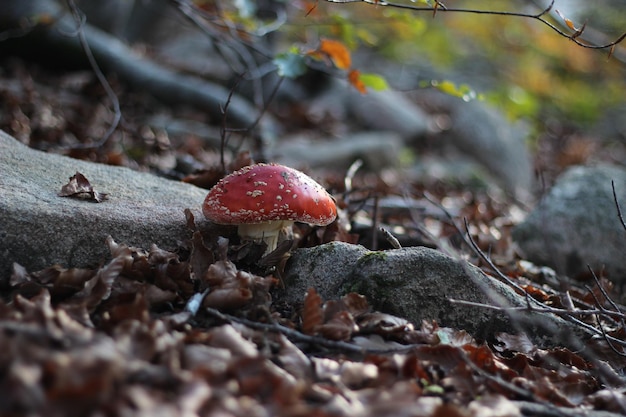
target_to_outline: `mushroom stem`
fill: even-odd
[[[280,233],[282,229],[289,228],[293,225],[294,221],[288,220],[282,220],[278,221],[252,224],[238,224],[238,234],[242,240],[261,241],[265,242],[268,245],[264,255],[269,253],[275,250],[277,246]]]

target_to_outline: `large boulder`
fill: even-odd
[[[519,246],[525,258],[535,263],[550,266],[559,273],[574,277],[581,274],[588,274],[588,266],[616,282],[626,282],[626,263],[623,258],[626,253],[626,231],[619,220],[611,183],[614,182],[618,202],[626,213],[626,169],[616,166],[602,165],[594,167],[573,167],[562,174],[549,192],[534,209],[523,223],[519,224],[513,231],[513,237]]]
[[[110,235],[117,241],[127,244],[147,248],[154,243],[164,248],[172,249],[190,236],[183,210],[190,208],[197,218],[201,216],[200,207],[206,192],[200,188],[124,168],[92,163],[30,149],[0,130],[0,277],[12,272],[12,263],[16,262],[30,270],[38,270],[57,263],[65,267],[82,267],[95,266],[107,258],[108,250],[104,240]],[[109,198],[100,204],[82,199],[61,197],[57,193],[77,171],[83,174],[97,190],[108,194]]]
[[[308,288],[313,286],[324,300],[336,299],[347,292],[356,292],[365,296],[374,309],[401,317],[418,324],[423,320],[435,320],[442,326],[464,329],[477,337],[488,339],[498,332],[526,332],[533,342],[541,346],[565,345],[575,349],[582,348],[581,341],[590,336],[583,330],[554,315],[527,311],[527,298],[518,294],[509,286],[486,274],[466,261],[455,259],[435,250],[423,247],[413,247],[384,251],[370,251],[363,247],[340,242],[333,242],[310,249],[300,249],[294,252],[286,268],[282,293],[277,294],[277,300],[291,304],[301,303]]]

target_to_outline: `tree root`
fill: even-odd
[[[138,55],[118,39],[86,23],[81,28],[98,65],[106,72],[116,74],[119,79],[134,89],[148,92],[156,98],[168,104],[188,104],[203,110],[216,122],[224,117],[221,110],[231,94],[227,117],[230,128],[247,128],[254,127],[261,110],[257,109],[247,100],[224,87],[195,76],[182,75]],[[0,41],[0,50],[7,51],[39,60],[50,61],[53,65],[66,64],[70,66],[79,65],[85,67],[88,62],[76,33],[78,29],[71,15],[54,0],[0,0],[0,10],[4,10],[0,19]],[[265,114],[258,125],[258,137],[264,141],[270,141],[274,139],[277,124]],[[24,28],[24,22],[37,20],[30,30]]]

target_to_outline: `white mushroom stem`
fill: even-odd
[[[267,254],[275,250],[277,246],[280,233],[284,229],[289,229],[288,235],[291,235],[291,228],[294,222],[290,220],[279,220],[270,222],[251,224],[238,224],[238,234],[242,240],[249,240],[258,242],[262,241],[267,244],[267,248],[264,254]]]

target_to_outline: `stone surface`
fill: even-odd
[[[147,248],[154,243],[165,249],[174,249],[178,242],[188,238],[190,233],[186,227],[184,208],[190,208],[198,220],[202,218],[200,206],[207,191],[196,187],[124,168],[92,163],[30,149],[0,130],[0,275],[10,274],[12,263],[17,262],[32,272],[57,263],[65,267],[86,267],[103,262],[109,253],[104,241],[109,234],[118,242]],[[99,192],[109,193],[109,199],[100,204],[80,199],[59,197],[59,191],[77,171],[81,172]]]
[[[626,252],[626,233],[618,217],[610,181],[614,181],[618,200],[624,213],[626,210],[626,170],[620,167],[605,165],[593,167],[572,167],[560,176],[551,190],[534,209],[524,222],[518,225],[513,232],[513,237],[521,249],[525,258],[536,263],[550,266],[559,273],[574,276],[588,273],[587,264],[597,272],[602,271],[615,282],[626,282],[626,264],[623,259]]]
[[[397,167],[399,164],[402,141],[397,133],[389,131],[374,131],[348,134],[340,139],[311,139],[304,136],[283,137],[280,143],[269,151],[271,159],[288,166],[299,168],[303,167],[347,170],[354,161],[358,159],[363,160],[365,168],[376,171],[391,167]]]
[[[337,84],[331,93],[322,95],[311,107],[321,115],[326,112],[339,119],[354,121],[372,130],[395,132],[409,148],[429,135],[449,147],[455,152],[446,152],[445,157],[453,163],[459,160],[470,160],[483,167],[493,181],[506,192],[519,199],[526,201],[532,193],[534,184],[534,173],[531,156],[526,146],[526,140],[530,133],[528,128],[523,123],[511,123],[502,112],[478,100],[466,102],[456,97],[438,93],[422,93],[414,97],[397,91],[369,92],[364,96]],[[440,133],[435,132],[438,128],[432,129],[436,122],[417,104],[418,100],[431,102],[449,114],[449,125]]]
[[[516,197],[525,200],[532,190],[534,173],[529,152],[526,146],[525,141],[529,133],[527,128],[520,124],[511,124],[501,112],[478,101],[465,102],[450,96],[447,101],[450,106],[451,127],[442,137],[452,143],[454,147],[473,158],[488,170],[499,185]]]
[[[324,300],[335,299],[348,292],[356,292],[366,296],[370,304],[374,309],[405,318],[418,325],[423,320],[436,320],[440,325],[463,329],[480,338],[489,338],[497,332],[514,332],[523,329],[539,346],[558,345],[580,348],[581,340],[588,336],[581,330],[553,315],[499,310],[450,302],[451,299],[494,306],[505,306],[520,307],[526,306],[525,298],[517,294],[508,286],[485,274],[467,262],[454,259],[435,250],[422,247],[416,247],[374,252],[359,246],[338,242],[334,242],[314,248],[295,250],[287,266],[284,277],[285,287],[284,292],[277,294],[277,300],[295,304],[301,303],[308,288],[314,287]]]

